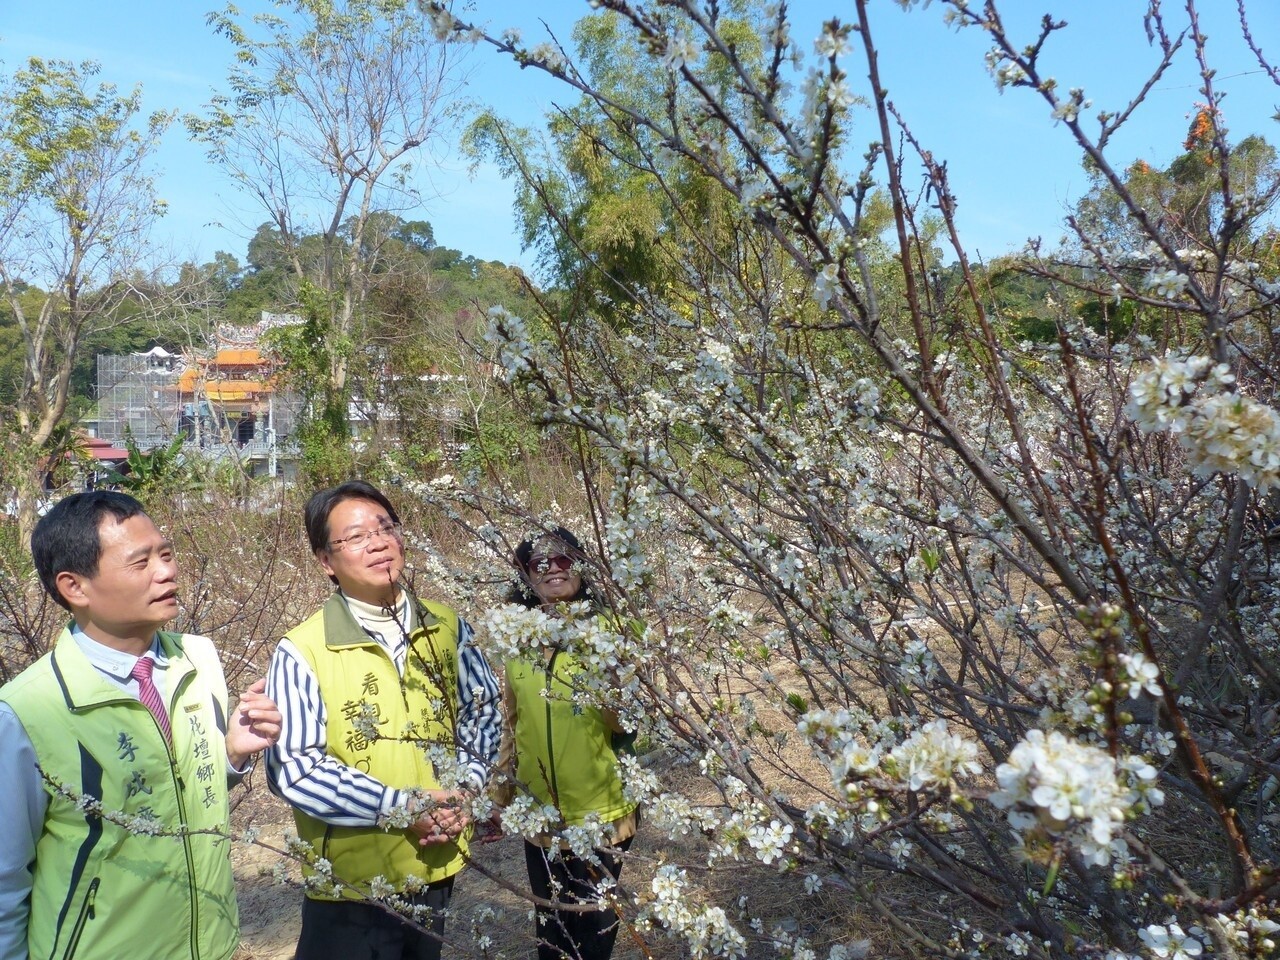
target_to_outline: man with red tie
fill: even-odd
[[[93,491],[64,498],[39,520],[32,537],[32,556],[44,587],[73,617],[48,653],[0,691],[0,894],[0,955],[8,960],[42,957],[228,960],[239,946],[238,914],[228,850],[228,785],[279,735],[280,715],[260,681],[244,693],[230,715],[222,666],[210,640],[161,630],[180,611],[174,546],[132,497],[112,491]]]

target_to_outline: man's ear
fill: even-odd
[[[89,604],[84,589],[84,579],[81,575],[68,571],[62,571],[55,576],[55,585],[60,594],[70,608],[74,611],[82,609]]]
[[[314,556],[320,564],[327,575],[331,577],[335,576],[334,571],[330,562],[328,552],[325,548],[314,552]]]

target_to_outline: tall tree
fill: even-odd
[[[405,0],[275,0],[279,14],[261,14],[246,21],[232,5],[209,18],[214,29],[233,43],[236,58],[229,72],[230,93],[213,98],[204,115],[187,117],[188,129],[232,179],[260,203],[298,282],[310,289],[305,304],[315,333],[306,339],[319,354],[310,368],[321,371],[309,398],[315,422],[324,424],[331,456],[309,461],[318,473],[344,473],[352,362],[364,340],[370,292],[376,281],[389,225],[400,222],[380,211],[412,208],[420,199],[411,173],[422,149],[451,126],[455,105],[454,55],[436,40],[427,21]]]
[[[0,414],[16,428],[26,454],[17,496],[22,530],[29,534],[40,477],[39,465],[66,411],[77,354],[87,337],[116,322],[118,307],[130,293],[146,257],[148,230],[165,206],[156,196],[148,164],[174,114],[159,112],[142,119],[140,88],[122,97],[111,84],[95,82],[98,64],[32,59],[0,85],[0,285],[18,331],[23,360],[21,382],[12,406]]]

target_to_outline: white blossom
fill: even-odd
[[[1194,934],[1203,932],[1193,927],[1191,932],[1186,932],[1176,923],[1170,922],[1166,925],[1150,925],[1139,931],[1139,936],[1153,956],[1170,960],[1191,960],[1202,955],[1205,946]]]
[[[847,54],[850,50],[850,45],[846,36],[843,32],[833,31],[824,24],[824,30],[815,41],[814,48],[817,54],[825,58],[839,58]]]
[[[1126,676],[1125,684],[1128,696],[1135,699],[1144,691],[1155,697],[1159,697],[1163,693],[1158,681],[1159,671],[1157,665],[1148,660],[1140,652],[1133,654],[1120,654],[1119,659]]]
[[[751,826],[747,833],[747,843],[756,853],[757,859],[766,864],[772,864],[774,860],[783,858],[786,845],[790,842],[793,832],[792,826],[775,819],[766,825],[758,824]]]
[[[698,53],[698,47],[686,36],[678,35],[671,38],[667,44],[662,60],[663,66],[672,71],[678,71],[688,63],[697,59]]]
[[[529,51],[529,56],[532,61],[542,64],[551,72],[559,72],[565,68],[566,62],[563,54],[557,47],[550,43],[545,42],[537,45]]]
[[[1029,951],[1029,946],[1027,940],[1023,934],[1015,933],[1007,936],[1004,942],[1005,948],[1008,953],[1014,956],[1021,957],[1027,956]]]
[[[919,790],[927,787],[949,785],[957,777],[980,774],[981,766],[977,761],[977,744],[949,731],[946,720],[935,720],[926,724],[890,752],[898,777],[912,790]]]
[[[1189,282],[1189,277],[1172,269],[1167,269],[1162,271],[1152,271],[1148,276],[1146,282],[1147,288],[1154,291],[1157,296],[1167,299],[1173,299],[1183,293]]]
[[[1053,110],[1051,116],[1056,120],[1074,121],[1078,115],[1079,107],[1077,103],[1068,100],[1060,102],[1057,107]]]
[[[1206,477],[1218,472],[1234,473],[1262,493],[1280,483],[1280,415],[1273,409],[1231,389],[1234,378],[1223,364],[1216,364],[1204,357],[1170,357],[1154,361],[1132,381],[1125,411],[1143,431],[1169,430],[1187,452],[1194,474]]]
[[[815,278],[815,294],[819,307],[826,310],[830,301],[837,291],[839,282],[838,273],[838,265],[834,263],[828,263],[818,272]]]

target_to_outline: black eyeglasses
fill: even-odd
[[[398,523],[387,522],[382,524],[374,530],[366,530],[355,532],[344,538],[332,541],[328,544],[328,548],[332,551],[346,550],[355,552],[365,548],[374,537],[392,537],[399,539],[402,532],[402,525]]]
[[[570,570],[576,561],[572,557],[562,554],[535,558],[531,565],[534,572],[538,573],[561,572]]]

